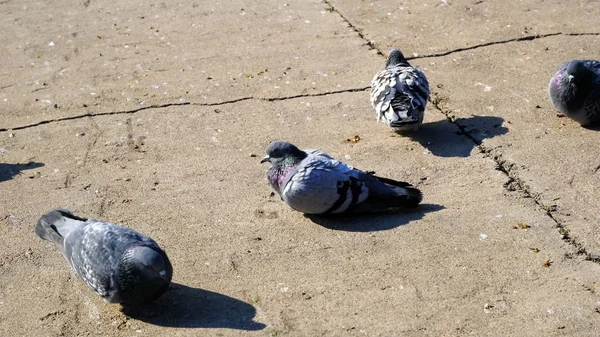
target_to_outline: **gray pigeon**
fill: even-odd
[[[550,99],[555,108],[562,114],[578,122],[583,126],[587,126],[600,123],[600,61],[590,60],[572,60],[561,65],[550,81],[548,91]]]
[[[331,214],[347,212],[367,212],[380,211],[392,208],[414,208],[421,202],[422,198],[421,192],[408,183],[375,176],[353,168],[341,162],[318,150],[301,150],[289,142],[273,142],[266,149],[267,154],[260,163],[270,162],[272,166],[268,169],[267,178],[271,185],[284,201],[295,210],[309,214]]]
[[[157,298],[167,290],[172,278],[172,266],[166,254],[152,239],[125,227],[96,220],[80,218],[65,210],[53,210],[42,216],[36,224],[35,232],[40,238],[53,242],[76,273],[94,290],[109,303],[123,303],[135,305],[148,302]]]
[[[389,54],[386,64],[386,68],[378,72],[374,77],[371,83],[371,90],[370,97],[371,103],[376,112],[378,121],[382,121],[396,132],[418,130],[424,118],[424,113],[430,93],[428,81],[423,73],[418,69],[411,66],[400,51],[394,48]]]

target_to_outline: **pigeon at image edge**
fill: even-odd
[[[572,60],[562,64],[549,82],[548,92],[550,100],[554,107],[561,113],[578,122],[583,126],[588,126],[600,123],[600,61],[590,60]]]

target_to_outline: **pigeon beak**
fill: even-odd
[[[568,81],[571,82],[573,82],[571,81],[575,78],[574,77],[573,75],[568,75]]]
[[[268,156],[266,156],[263,158],[262,159],[260,162],[261,164],[266,162],[270,162],[270,158],[271,160],[270,156],[266,155]]]

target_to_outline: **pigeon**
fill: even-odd
[[[424,73],[410,65],[400,50],[395,49],[390,52],[384,69],[376,73],[371,83],[371,90],[370,97],[371,103],[376,112],[377,120],[383,122],[390,127],[396,132],[401,133],[405,131],[415,131],[419,129],[424,117],[424,113],[430,93],[428,82]]]
[[[150,302],[163,294],[168,288],[172,278],[172,266],[166,254],[154,240],[131,229],[118,225],[96,220],[81,218],[66,210],[57,209],[44,214],[36,224],[35,232],[40,238],[53,242],[72,268],[85,282],[89,286],[107,302],[134,305]]]
[[[373,212],[396,208],[414,208],[422,201],[422,194],[419,190],[408,183],[379,177],[354,168],[334,159],[325,153],[318,150],[301,150],[289,142],[273,142],[266,149],[267,154],[260,163],[269,162],[271,166],[266,173],[268,181],[284,202],[296,210],[308,214],[333,214],[349,212]]]
[[[562,64],[549,83],[548,91],[550,100],[555,108],[562,114],[578,122],[583,126],[589,126],[600,123],[600,61],[592,60],[572,60]]]

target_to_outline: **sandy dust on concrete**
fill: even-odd
[[[27,1],[0,1],[1,35],[0,114],[0,335],[5,336],[553,336],[597,336],[600,329],[599,132],[557,117],[546,97],[547,82],[560,62],[575,58],[597,58],[600,53],[600,8],[597,1],[572,1],[566,10],[564,2],[527,0],[513,3],[486,1],[318,1],[310,2],[236,1],[223,2]],[[81,215],[124,224],[152,237],[167,251],[174,268],[173,284],[167,293],[146,308],[132,310],[105,303],[74,275],[53,246],[34,235],[34,224],[43,212],[61,206]],[[424,192],[423,206],[412,212],[326,218],[303,216],[274,197],[259,162],[268,143],[279,138],[305,148],[318,148],[358,168],[415,184]],[[399,46],[428,75],[433,95],[420,133],[402,138],[376,122],[366,90],[374,73],[385,65],[381,53]],[[358,134],[360,142],[347,141]]]

